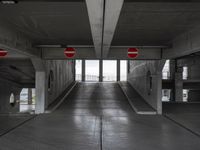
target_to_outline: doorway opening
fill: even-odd
[[[99,80],[99,60],[86,60],[85,63],[85,80],[88,82],[98,82]]]
[[[23,113],[27,112],[32,113],[35,111],[35,89],[29,88],[23,88],[20,94],[20,112],[25,112]]]
[[[76,60],[75,65],[75,80],[78,81],[82,81],[82,60]]]
[[[120,81],[127,81],[127,60],[120,60]]]
[[[103,81],[106,82],[113,82],[117,81],[117,61],[115,60],[103,60]]]

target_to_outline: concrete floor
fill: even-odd
[[[176,123],[180,124],[184,127],[200,136],[200,108],[200,103],[169,103],[165,102],[164,104],[163,102],[163,107],[164,115],[165,115],[169,118],[176,122]]]
[[[117,83],[80,83],[61,106],[58,110],[51,114],[40,115],[5,135],[0,138],[0,150],[77,150],[152,150],[175,150],[179,149],[184,150],[199,150],[200,146],[200,138],[176,124],[162,116],[138,115],[133,112],[130,106]]]

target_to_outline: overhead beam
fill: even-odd
[[[198,52],[200,52],[200,27],[196,28],[186,32],[183,34],[177,37],[171,42],[172,44],[172,48],[164,48],[163,51],[162,58],[166,59],[170,59],[177,58],[185,56]]]
[[[134,59],[139,60],[146,60],[144,59],[150,60],[154,60],[161,59],[161,48],[139,48],[139,53],[137,58]],[[64,54],[64,49],[66,48],[43,48],[42,51],[43,51],[43,55],[42,58],[45,59],[55,59],[60,60],[67,59]],[[129,59],[127,55],[127,47],[123,47],[122,46],[118,47],[111,47],[107,58],[105,59],[122,59],[126,60]],[[90,47],[91,48],[76,48],[76,53],[74,58],[72,59],[100,59],[95,56],[95,52],[94,48]]]
[[[104,20],[103,37],[103,47],[102,45],[103,53],[103,58],[105,58],[109,55],[108,54],[111,44],[114,34],[117,24],[120,14],[124,1],[125,0],[106,0],[105,3],[105,11]]]
[[[22,34],[16,30],[11,26],[10,25],[1,23],[0,30],[0,49],[4,49],[11,52],[12,54],[12,51],[16,52],[22,55],[24,55],[30,57],[40,57],[41,55],[41,51],[39,49],[35,48],[32,46],[32,42],[26,37]]]
[[[90,24],[93,40],[94,45],[95,49],[96,55],[97,58],[101,58],[102,54],[101,50],[102,44],[102,39],[103,23],[104,6],[104,0],[86,0],[86,2],[88,13]]]

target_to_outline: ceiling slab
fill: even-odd
[[[106,0],[105,3],[105,12],[103,34],[103,58],[106,58],[109,52],[109,51],[114,34],[120,14],[122,6],[123,6],[124,0]]]
[[[189,2],[185,3],[181,1],[169,1],[162,3],[165,1],[150,2],[145,1],[141,2],[132,0],[134,1],[129,2],[125,1],[121,13],[112,43],[112,45],[149,45],[147,46],[154,45],[170,45],[172,40],[179,35],[188,30],[200,25],[200,3],[195,3]]]
[[[102,54],[102,36],[103,26],[103,22],[104,16],[103,18],[104,10],[104,0],[86,0],[87,7],[89,19],[90,20],[90,24],[93,40],[94,45],[95,49],[96,55],[97,58],[101,58]]]
[[[1,22],[5,22],[5,23],[13,25],[14,28],[27,36],[31,39],[34,44],[51,44],[80,45],[93,45],[88,15],[87,13],[87,9],[86,5],[84,1],[68,1],[64,2],[56,1],[58,2],[34,1],[31,2],[20,2],[14,5],[0,5],[0,18]]]

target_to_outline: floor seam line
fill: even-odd
[[[200,134],[197,133],[189,128],[178,122],[171,118],[165,114],[163,114],[164,117],[176,124],[184,129],[188,131],[194,135],[200,138]]]
[[[0,134],[0,138],[14,130],[28,122],[35,118],[36,118],[37,115],[34,115],[34,116],[26,120],[11,128],[4,132],[5,133]]]

